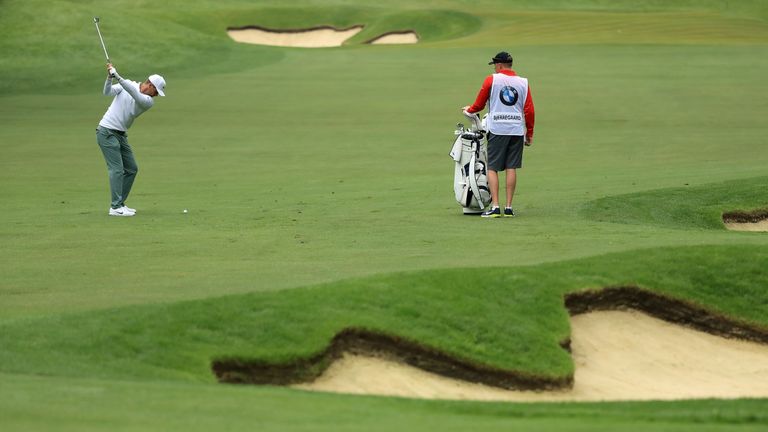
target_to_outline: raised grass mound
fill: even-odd
[[[482,281],[463,270],[432,271],[368,278],[276,293],[242,295],[164,305],[128,307],[108,311],[9,323],[0,334],[0,367],[6,372],[133,379],[159,378],[176,380],[215,381],[212,369],[222,371],[221,365],[263,365],[292,382],[318,377],[334,357],[322,355],[344,329],[359,329],[345,334],[407,342],[449,360],[439,373],[461,366],[476,373],[471,378],[491,376],[485,383],[510,388],[565,388],[573,381],[574,363],[564,348],[571,335],[563,296],[590,287],[597,299],[588,303],[598,308],[607,291],[593,289],[612,285],[642,287],[631,296],[619,290],[621,302],[603,303],[653,311],[654,298],[670,298],[675,306],[666,318],[729,335],[764,340],[768,321],[768,276],[763,270],[768,262],[768,250],[754,246],[714,246],[654,249],[537,266],[487,270]],[[569,308],[579,311],[573,300],[568,300]],[[255,376],[242,371],[240,377]]]
[[[444,375],[428,372],[386,353],[347,350],[313,381],[292,386],[296,388],[318,391],[439,399],[498,401],[556,401],[665,400],[703,398],[768,397],[768,345],[724,338],[666,322],[632,310],[583,313],[572,317],[570,349],[576,367],[572,387],[555,390],[508,390],[485,384],[478,380],[448,378]]]
[[[606,197],[586,203],[580,211],[583,216],[600,222],[651,225],[667,228],[682,229],[724,229],[724,222],[755,223],[765,220],[768,214],[765,209],[768,204],[768,176],[703,185],[661,189]],[[747,208],[755,210],[738,210]]]

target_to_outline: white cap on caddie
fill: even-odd
[[[166,83],[163,77],[159,75],[155,74],[148,76],[148,80],[153,84],[157,91],[160,96],[165,96],[164,90]]]

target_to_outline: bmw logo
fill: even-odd
[[[517,90],[513,87],[509,86],[506,86],[501,89],[499,96],[500,100],[503,104],[507,106],[511,106],[515,105],[518,100],[519,95]]]

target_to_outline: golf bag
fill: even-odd
[[[464,113],[472,121],[473,125],[470,129],[465,129],[462,124],[458,124],[455,132],[456,138],[449,154],[455,163],[454,176],[454,189],[456,200],[463,208],[463,214],[480,214],[491,202],[491,195],[488,187],[487,172],[487,146],[483,139],[484,135],[479,118],[476,114]]]

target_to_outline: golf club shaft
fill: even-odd
[[[105,46],[99,27],[99,19],[95,16],[94,21],[100,41],[106,57],[107,63],[111,63],[110,59]]]

